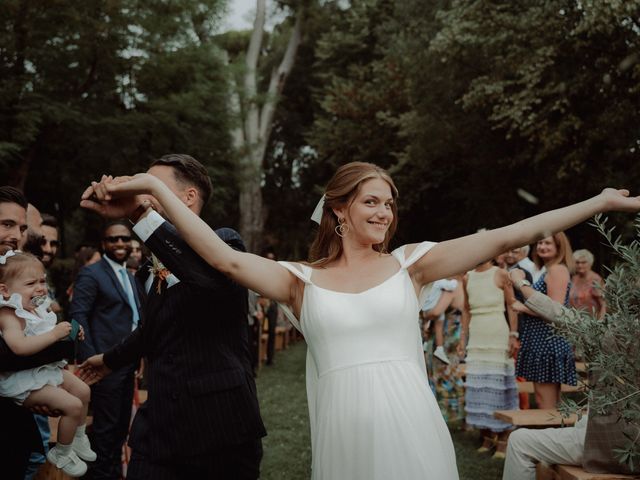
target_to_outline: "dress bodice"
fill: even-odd
[[[346,293],[319,287],[312,282],[312,269],[304,265],[293,265],[285,262],[281,263],[305,282],[305,287],[300,316],[301,329],[307,341],[310,352],[316,363],[319,377],[336,370],[364,364],[400,360],[415,360],[420,304],[407,269],[412,263],[426,253],[434,244],[430,242],[425,242],[416,247],[410,258],[405,259],[404,246],[391,253],[398,261],[398,271],[378,285],[358,293]]]
[[[468,301],[471,315],[490,313],[505,312],[504,295],[504,291],[495,285],[495,275],[498,267],[494,267],[482,272],[472,271],[468,272],[467,283],[467,287]]]
[[[52,300],[47,299],[44,303],[37,307],[34,312],[29,311],[24,309],[22,303],[22,298],[20,294],[14,293],[6,300],[0,298],[0,307],[8,307],[14,309],[17,316],[24,320],[25,324],[24,332],[25,336],[33,336],[45,333],[53,329],[57,322],[57,318],[56,314],[48,310]]]

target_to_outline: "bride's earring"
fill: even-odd
[[[343,218],[338,218],[338,224],[335,228],[335,233],[340,237],[344,237],[349,231],[349,227],[346,223],[346,220]]]

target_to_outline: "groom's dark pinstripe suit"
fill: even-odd
[[[152,463],[193,466],[228,454],[228,447],[245,444],[259,446],[259,439],[266,434],[260,415],[250,360],[247,337],[247,291],[204,262],[178,235],[174,227],[165,221],[145,243],[167,268],[180,280],[168,289],[165,282],[161,287],[161,293],[157,292],[158,279],[154,281],[146,299],[141,326],[120,344],[104,354],[105,364],[114,369],[137,360],[142,356],[147,357],[148,399],[135,417],[129,442],[135,453],[141,453]],[[244,250],[243,239],[232,229],[220,229],[216,233],[234,249]],[[149,269],[145,266],[139,271],[143,276]],[[143,473],[140,478],[151,477]]]

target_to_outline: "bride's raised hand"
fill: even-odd
[[[109,198],[120,198],[134,195],[153,194],[154,190],[159,187],[162,183],[157,177],[146,173],[140,173],[133,176],[125,176],[117,177],[108,182],[106,182],[104,186]]]
[[[129,217],[139,206],[145,199],[135,193],[135,188],[140,188],[133,184],[134,189],[128,192],[125,188],[120,187],[120,194],[115,194],[112,190],[119,185],[125,185],[129,182],[129,178],[133,179],[135,177],[115,177],[103,175],[100,182],[92,182],[91,186],[84,191],[81,198],[80,206],[93,211],[106,218],[116,218]]]
[[[600,195],[603,199],[605,203],[605,211],[636,212],[640,211],[640,196],[632,197],[631,198],[629,190],[623,189],[605,188]]]

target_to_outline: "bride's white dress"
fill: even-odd
[[[418,323],[419,302],[407,268],[426,253],[435,243],[424,242],[406,259],[403,246],[392,253],[400,265],[399,271],[382,283],[361,293],[344,293],[319,287],[312,282],[312,268],[304,265],[279,262],[306,284],[299,322],[292,320],[304,335],[308,345],[307,364],[307,385],[312,443],[312,480],[411,480],[415,479],[450,480],[458,479],[454,448],[445,422],[428,384]]]

